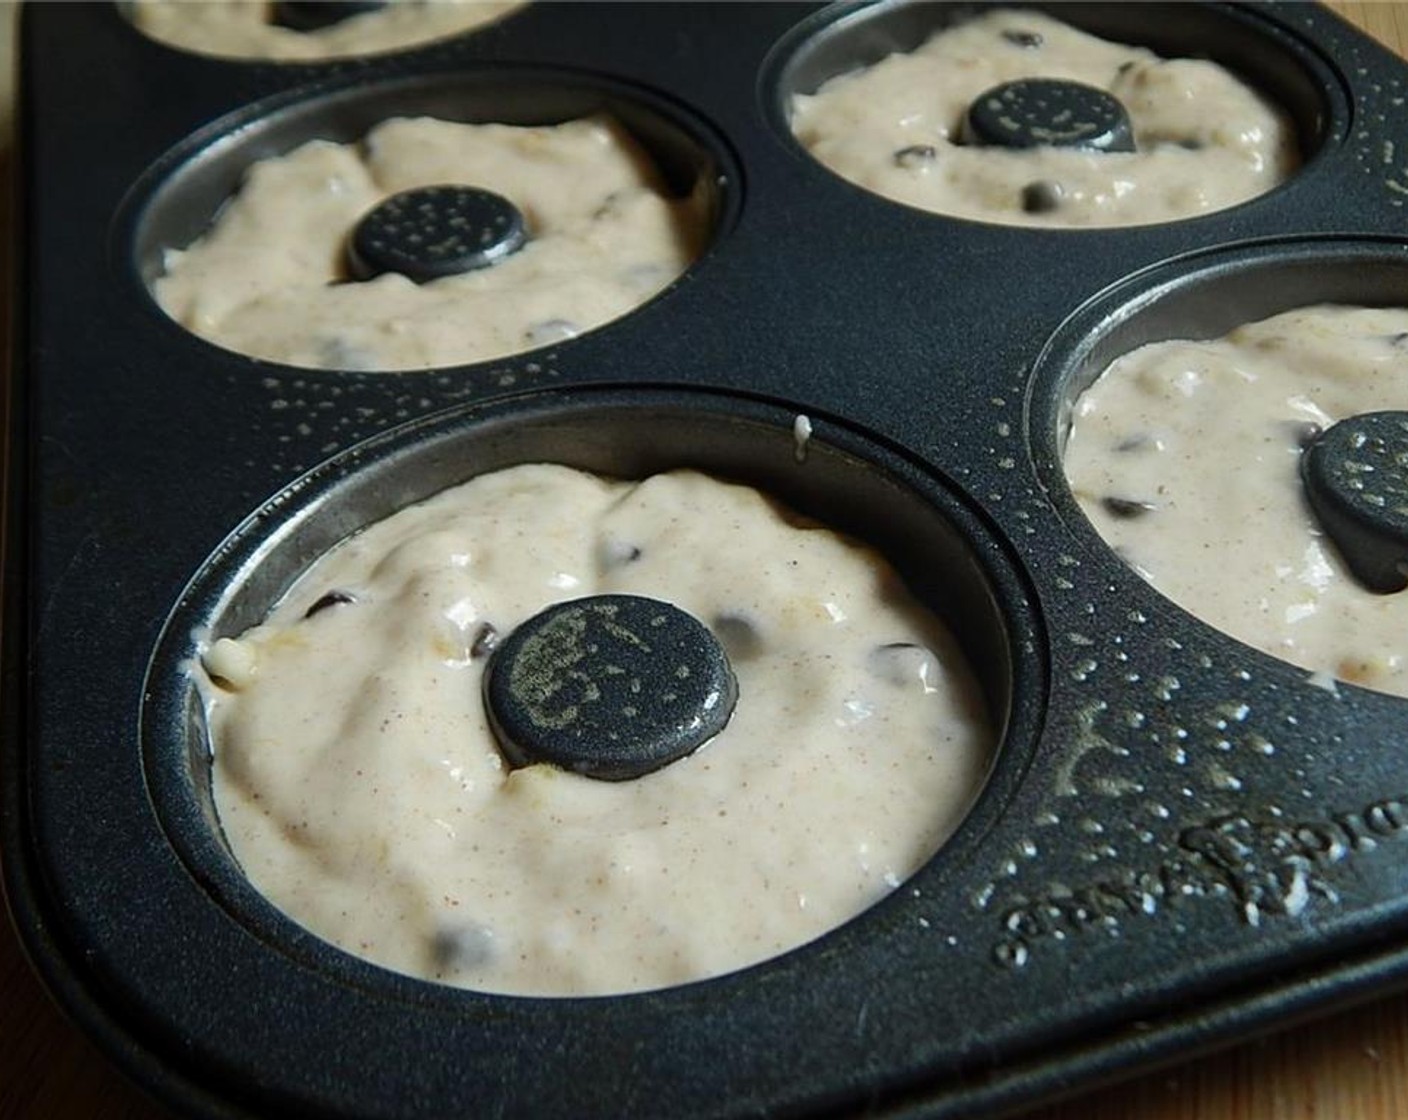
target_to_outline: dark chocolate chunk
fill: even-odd
[[[723,729],[732,713],[738,687],[724,651],[711,632],[695,618],[671,604],[635,595],[599,595],[552,605],[518,626],[494,651],[484,675],[484,701],[503,755],[512,767],[546,763],[593,778],[616,781],[640,777],[693,752]]]
[[[599,220],[611,215],[618,209],[622,198],[622,191],[612,191],[605,196],[601,203],[592,214],[593,220]]]
[[[1128,520],[1141,517],[1157,509],[1156,504],[1147,501],[1128,499],[1111,496],[1101,498],[1101,505],[1110,515],[1123,520]]]
[[[1040,33],[1033,31],[1021,29],[1005,29],[1001,33],[1003,39],[1012,44],[1025,49],[1038,49],[1043,45],[1044,39]]]
[[[304,618],[308,619],[336,605],[354,604],[357,600],[350,592],[339,590],[333,590],[326,593],[319,598],[306,610]]]
[[[472,659],[478,659],[488,656],[498,644],[500,636],[498,631],[490,622],[481,622],[470,645],[470,655]]]
[[[1393,335],[1389,338],[1390,345],[1396,348],[1403,349],[1408,349],[1408,332],[1400,332]]]
[[[598,569],[602,572],[610,571],[638,561],[644,553],[639,545],[613,537],[603,537],[596,548]]]
[[[893,162],[899,167],[906,169],[914,169],[934,162],[937,157],[937,149],[930,145],[912,145],[896,151],[893,155]]]
[[[1064,196],[1064,191],[1060,184],[1050,180],[1037,180],[1026,185],[1021,191],[1021,202],[1023,210],[1028,213],[1046,213],[1058,209]]]
[[[1149,433],[1138,433],[1121,440],[1113,449],[1118,453],[1129,453],[1143,451],[1156,446],[1156,440]]]
[[[431,950],[434,961],[439,967],[452,969],[476,967],[488,963],[494,955],[493,932],[480,925],[468,924],[443,927],[433,936]]]
[[[867,658],[867,667],[873,675],[894,685],[907,687],[917,685],[928,691],[937,687],[938,665],[934,653],[923,646],[908,641],[883,644],[871,651]]]

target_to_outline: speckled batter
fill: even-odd
[[[1291,311],[1241,328],[1214,342],[1176,341],[1147,345],[1117,360],[1077,402],[1064,465],[1077,499],[1103,537],[1152,584],[1202,619],[1257,648],[1314,672],[1408,697],[1408,593],[1376,594],[1358,586],[1311,513],[1300,482],[1299,457],[1308,432],[1363,412],[1408,408],[1408,311],[1320,306]]]
[[[416,46],[483,26],[521,5],[520,0],[392,0],[381,9],[355,15],[327,27],[311,31],[296,30],[273,23],[273,4],[262,0],[135,0],[130,10],[134,24],[146,35],[172,46],[197,53],[229,58],[313,61],[387,52]]]
[[[998,9],[936,34],[912,53],[892,55],[876,65],[829,80],[813,95],[796,96],[791,107],[793,132],[818,160],[852,182],[895,201],[929,211],[995,223],[1064,227],[1137,225],[1182,218],[1227,207],[1268,191],[1298,166],[1299,158],[1293,129],[1284,115],[1216,63],[1189,59],[1163,60],[1146,49],[1106,42],[1036,12]],[[1003,82],[1034,77],[1074,80],[1107,90],[1125,105],[1137,145],[1134,153],[1107,153],[1058,148],[1012,150],[960,144],[961,124],[972,101]]]
[[[474,989],[531,994],[609,993],[661,987],[737,969],[809,941],[870,906],[918,869],[956,825],[976,792],[995,745],[979,693],[954,643],[876,554],[825,529],[802,524],[753,490],[684,471],[626,484],[552,465],[528,465],[483,476],[368,528],[316,563],[263,625],[205,651],[217,807],[236,856],[255,885],[293,918],[327,940],[395,970]],[[727,648],[740,694],[728,727],[694,754],[634,781],[602,782],[540,765],[508,771],[494,743],[480,695],[485,657],[499,638],[550,603],[600,593],[631,593],[670,601],[708,625]]]
[[[355,370],[411,370],[486,360],[562,341],[631,311],[676,279],[700,251],[704,222],[701,202],[666,197],[647,156],[617,124],[605,118],[588,118],[549,127],[467,124],[424,118],[396,118],[380,124],[359,145],[313,140],[285,156],[258,162],[205,236],[186,249],[169,251],[153,293],[168,314],[202,337],[232,351],[297,366]],[[392,272],[365,282],[349,282],[344,245],[362,214],[400,190],[443,184],[477,185],[510,199],[524,215],[529,240],[522,249],[490,267],[420,284]]]

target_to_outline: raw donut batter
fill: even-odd
[[[699,201],[666,198],[648,158],[618,124],[595,116],[544,128],[400,118],[381,123],[359,145],[313,140],[285,156],[257,162],[207,234],[187,249],[169,251],[152,291],[167,314],[210,342],[247,355],[298,366],[360,370],[409,370],[486,360],[558,342],[624,314],[664,289],[698,256],[704,225]],[[522,249],[493,266],[421,284],[390,272],[367,282],[349,282],[344,253],[349,234],[366,211],[398,191],[442,184],[485,187],[513,202],[524,215],[529,241]]]
[[[1408,407],[1408,310],[1317,306],[1292,311],[1235,330],[1219,341],[1169,341],[1145,346],[1117,360],[1077,402],[1064,466],[1076,497],[1102,536],[1153,585],[1196,615],[1240,640],[1308,670],[1408,697],[1408,593],[1376,594],[1357,585],[1309,509],[1297,468],[1307,433],[1360,413]]]
[[[672,985],[740,968],[809,941],[870,906],[919,868],[957,824],[979,786],[994,745],[979,692],[950,636],[908,595],[878,555],[823,528],[805,527],[754,490],[681,470],[636,483],[610,481],[555,465],[527,465],[483,476],[373,525],[315,563],[262,626],[209,647],[204,656],[218,810],[234,852],[253,883],[292,918],[344,949],[401,972],[483,991],[556,995],[621,992]],[[488,649],[550,603],[610,591],[668,600],[709,626],[725,646],[738,682],[738,701],[727,728],[693,754],[633,781],[602,782],[538,764],[510,772],[495,746],[480,694]]]
[[[998,9],[936,34],[912,53],[892,55],[873,66],[829,80],[813,95],[797,95],[791,107],[793,129],[800,142],[823,164],[865,189],[919,209],[988,222],[1037,226],[1119,226],[1161,222],[1225,208],[1268,191],[1294,170],[1300,161],[1293,129],[1283,115],[1216,63],[1189,59],[1163,60],[1146,49],[1106,42],[1037,12]],[[960,128],[969,106],[981,94],[1007,81],[1038,77],[1076,81],[1106,90],[1122,102],[1130,118],[1137,150],[1129,154],[1048,147],[1020,150],[960,144]]]
[[[143,33],[166,44],[197,53],[229,58],[284,60],[322,60],[399,50],[464,32],[495,20],[522,4],[520,0],[393,0],[380,9],[356,15],[315,31],[301,31],[273,23],[273,4],[262,0],[136,0],[131,9],[133,22]]]

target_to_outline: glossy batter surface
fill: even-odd
[[[516,0],[393,0],[380,9],[353,16],[318,30],[301,31],[274,23],[274,5],[264,0],[136,0],[131,10],[133,23],[148,36],[187,51],[229,58],[314,61],[399,50],[464,32],[496,20],[521,4]]]
[[[1299,459],[1309,433],[1366,411],[1408,408],[1408,310],[1319,306],[1299,309],[1238,328],[1220,340],[1163,342],[1143,347],[1119,359],[1078,399],[1064,465],[1076,498],[1102,536],[1151,583],[1194,614],[1238,639],[1317,674],[1408,697],[1408,593],[1377,594],[1358,586],[1309,509],[1300,480]]]
[[[383,122],[356,145],[314,140],[288,154],[253,164],[239,193],[222,209],[210,231],[187,249],[169,251],[153,291],[164,310],[194,333],[238,353],[297,366],[354,370],[410,370],[486,360],[556,343],[622,315],[654,296],[682,273],[700,251],[704,222],[699,201],[667,198],[647,156],[624,130],[608,119],[595,117],[544,127],[459,123],[426,118],[398,118]],[[477,185],[510,199],[524,215],[529,241],[520,251],[487,268],[421,284],[391,272],[364,282],[350,282],[344,247],[359,218],[378,203],[402,190],[444,184]]]
[[[652,989],[731,971],[815,939],[900,886],[946,839],[974,797],[995,746],[979,692],[950,636],[909,597],[880,556],[825,529],[803,525],[751,489],[680,471],[633,483],[609,481],[560,466],[528,465],[483,476],[368,528],[316,563],[261,626],[204,652],[218,810],[234,852],[253,883],[291,917],[328,941],[389,968],[445,983],[498,992],[559,995]],[[694,754],[638,779],[605,783],[541,765],[509,770],[496,747],[480,695],[485,659],[498,640],[550,603],[611,591],[670,601],[709,626],[727,649],[740,694],[728,727]]]
[[[798,95],[791,106],[794,135],[820,162],[861,187],[910,206],[957,217],[1006,224],[1072,227],[1137,225],[1183,218],[1231,206],[1271,189],[1297,167],[1299,158],[1291,123],[1257,93],[1215,63],[1192,59],[1163,59],[1142,48],[1106,42],[1036,12],[1000,8],[936,34],[915,50],[827,81],[814,95]],[[1068,148],[1003,149],[962,143],[962,123],[974,99],[1003,82],[1035,77],[1073,80],[1108,91],[1126,106],[1137,146],[1133,153],[1091,152]]]

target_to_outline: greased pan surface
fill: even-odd
[[[1110,354],[1151,339],[1211,331],[1311,300],[1399,303],[1408,289],[1396,138],[1404,125],[1402,65],[1316,8],[1142,6],[1128,41],[1218,41],[1293,108],[1311,159],[1289,184],[1237,209],[1165,226],[1074,233],[989,227],[908,211],[849,187],[812,162],[786,134],[781,97],[822,75],[853,23],[796,5],[542,5],[452,42],[394,56],[314,67],[215,62],[147,42],[108,5],[38,6],[25,12],[21,269],[13,505],[7,636],[6,881],[20,929],[52,987],[127,1070],[166,1101],[199,1114],[421,1116],[458,1110],[515,1115],[982,1114],[1397,979],[1403,918],[1401,701],[1344,686],[1332,691],[1196,622],[1118,563],[1077,512],[1060,476],[1059,449],[1070,400]],[[392,975],[332,951],[278,917],[233,871],[204,818],[198,719],[181,662],[195,651],[192,628],[249,622],[312,548],[398,501],[526,455],[630,474],[685,463],[768,482],[862,530],[932,517],[939,529],[893,534],[915,582],[933,554],[969,573],[964,623],[1004,737],[988,786],[956,837],[894,896],[829,936],[763,966],[670,991],[590,1000],[528,1000],[451,991]],[[254,362],[195,340],[162,315],[144,292],[163,229],[195,229],[243,143],[277,150],[306,127],[338,129],[379,96],[442,99],[494,82],[512,87],[521,113],[550,113],[525,87],[645,107],[638,126],[712,192],[716,232],[706,256],[660,298],[612,325],[548,351],[462,368],[398,375],[305,371]],[[1120,8],[1062,4],[1058,14],[1119,36]],[[885,9],[887,43],[923,14]],[[797,455],[796,416],[813,425],[806,455]],[[945,605],[940,579],[922,595]]]

